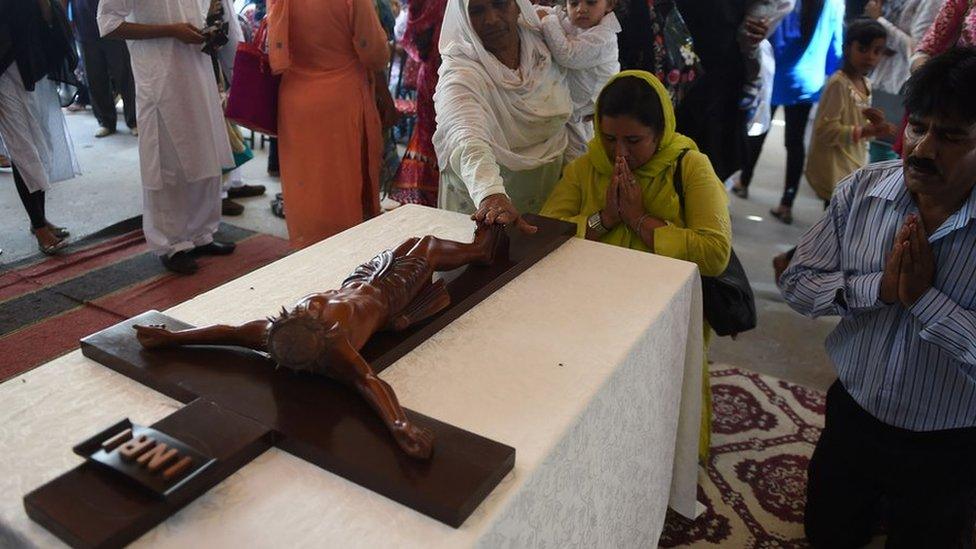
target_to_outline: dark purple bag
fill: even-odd
[[[277,135],[278,90],[281,77],[272,73],[266,48],[267,18],[261,22],[251,42],[244,42],[238,45],[234,65],[234,72],[225,113],[226,118],[243,127],[272,136]]]

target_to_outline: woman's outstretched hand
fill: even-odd
[[[538,231],[538,227],[530,224],[525,220],[511,202],[508,196],[500,193],[491,195],[483,199],[478,209],[470,218],[480,223],[491,224],[509,225],[514,224],[517,229],[526,234],[533,234]]]

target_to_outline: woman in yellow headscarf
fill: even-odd
[[[731,226],[727,205],[727,195],[710,162],[691,139],[675,132],[676,125],[672,103],[665,88],[652,74],[641,71],[625,71],[614,76],[602,90],[596,103],[594,123],[596,136],[589,144],[587,153],[567,166],[540,214],[576,223],[578,237],[697,263],[702,276],[717,276],[725,270],[731,254]],[[703,408],[699,455],[704,462],[708,454],[711,409],[707,362],[703,366]],[[672,184],[680,157],[683,188],[683,206]],[[711,332],[706,322],[704,334],[706,352]]]

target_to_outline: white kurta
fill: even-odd
[[[553,8],[542,20],[541,28],[548,46],[556,63],[567,69],[567,78],[574,109],[573,114],[567,125],[568,133],[567,163],[587,152],[587,144],[594,134],[592,123],[585,119],[593,115],[596,98],[609,79],[620,71],[617,35],[622,29],[614,12],[609,13],[595,26],[585,29],[574,26],[562,8]]]
[[[21,174],[29,191],[34,192],[48,189],[51,183],[69,179],[80,173],[72,142],[59,103],[54,83],[46,78],[38,82],[33,92],[26,91],[15,62],[0,77],[0,136],[7,150],[6,154],[14,163]]]
[[[231,169],[234,165],[210,57],[202,53],[199,45],[184,44],[174,39],[129,40],[129,49],[136,86],[141,174],[144,188],[161,191],[165,179],[161,170],[165,167],[183,175],[186,179],[175,184],[197,182],[220,176],[223,166]],[[123,22],[150,24],[188,23],[202,28],[209,1],[202,0],[101,0],[98,12],[99,30],[103,36],[115,30]],[[174,150],[175,156],[163,156],[166,150]]]
[[[234,162],[225,124],[211,58],[200,51],[201,46],[185,44],[171,38],[129,41],[129,48],[136,85],[141,175],[144,189],[143,229],[150,249],[161,255],[171,255],[211,242],[220,220],[220,177],[223,167],[233,168]],[[99,29],[102,35],[110,34],[123,22],[154,24],[189,23],[201,29],[209,4],[208,0],[101,0],[98,13]]]

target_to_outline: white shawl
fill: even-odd
[[[489,146],[498,164],[512,171],[530,170],[561,159],[567,145],[565,125],[572,111],[572,105],[564,71],[555,64],[539,30],[540,22],[528,0],[515,0],[521,12],[518,31],[521,38],[520,67],[516,70],[509,69],[485,49],[471,25],[468,10],[468,0],[448,0],[441,32],[439,45],[442,61],[439,72],[439,80],[434,97],[437,126],[432,141],[443,168],[454,153],[463,146],[479,142]]]

